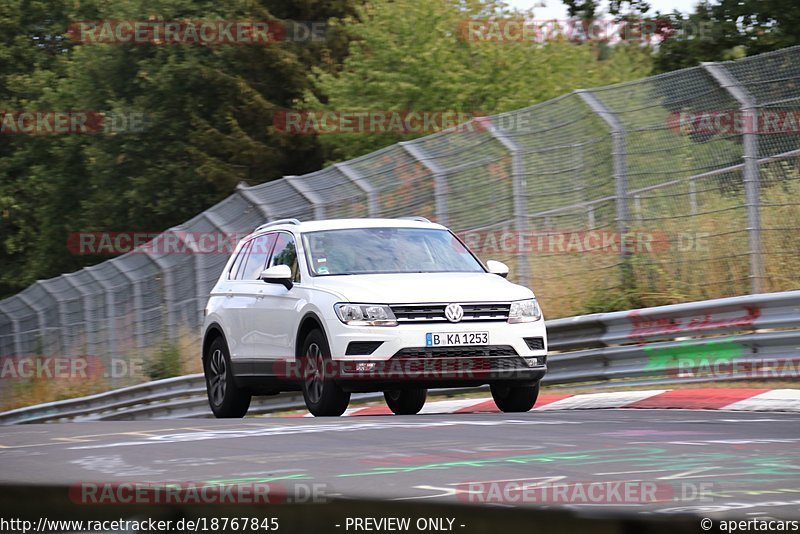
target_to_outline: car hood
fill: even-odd
[[[519,300],[533,297],[532,291],[522,286],[514,284],[495,274],[483,273],[404,273],[402,274],[376,274],[333,276],[319,276],[314,278],[314,286],[337,294],[345,301],[353,302],[387,304],[440,302],[497,302]]]

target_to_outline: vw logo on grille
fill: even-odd
[[[447,320],[454,323],[459,322],[462,320],[464,313],[463,309],[460,304],[455,303],[451,303],[446,306],[445,311],[445,316]]]

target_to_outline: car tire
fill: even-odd
[[[315,416],[341,416],[347,408],[350,400],[350,393],[342,390],[331,374],[333,368],[329,345],[323,333],[319,329],[314,329],[305,338],[300,356],[303,373],[302,390],[306,405],[310,413]]]
[[[426,402],[427,394],[427,389],[423,388],[417,388],[415,389],[389,390],[384,392],[384,396],[387,404],[391,411],[396,415],[415,415],[420,411]]]
[[[490,385],[491,394],[497,407],[503,412],[510,413],[526,412],[533,408],[538,397],[540,386],[538,380],[534,386],[517,386],[504,383],[496,383]]]
[[[247,413],[251,400],[251,395],[249,391],[238,387],[235,383],[227,344],[222,337],[217,337],[211,344],[203,360],[209,405],[216,418],[242,418]]]

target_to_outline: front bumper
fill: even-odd
[[[395,327],[354,327],[338,323],[330,326],[329,341],[338,383],[347,391],[371,391],[409,387],[445,388],[450,387],[470,387],[499,382],[514,382],[520,385],[533,384],[545,375],[547,348],[544,320],[531,323],[512,324],[502,321],[459,323],[436,323],[402,324]],[[426,334],[431,333],[450,333],[454,332],[488,332],[489,342],[487,346],[426,347]],[[381,342],[369,355],[346,355],[350,342]],[[542,338],[541,350],[531,350],[524,338]]]
[[[393,327],[365,327],[347,326],[336,319],[327,323],[328,339],[333,360],[349,361],[353,360],[380,361],[388,360],[404,349],[426,348],[426,333],[488,332],[488,346],[511,346],[518,356],[545,356],[547,352],[547,342],[545,325],[543,320],[531,323],[512,324],[502,321],[459,323],[435,323],[403,324]],[[380,346],[368,355],[346,356],[347,348],[350,342],[381,342]],[[523,339],[528,337],[540,337],[543,341],[541,350],[531,350]]]
[[[499,382],[513,382],[518,385],[533,384],[542,378],[546,372],[546,365],[529,366],[521,356],[486,358],[475,357],[415,359],[393,358],[383,362],[364,361],[338,362],[340,371],[337,382],[347,391],[372,391],[398,388],[419,387],[431,388],[470,387]],[[358,370],[359,366],[372,366],[368,369]]]

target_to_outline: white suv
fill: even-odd
[[[202,355],[211,410],[218,417],[243,417],[247,411],[252,396],[302,390],[308,410],[316,416],[338,416],[347,409],[351,392],[383,391],[388,406],[396,414],[416,414],[424,406],[428,388],[468,387],[489,384],[497,406],[504,412],[528,411],[534,405],[546,367],[547,344],[543,316],[531,290],[507,281],[508,268],[500,262],[488,261],[485,266],[449,229],[419,217],[403,219],[350,219],[301,222],[291,219],[264,224],[238,244],[211,293],[205,311]]]

